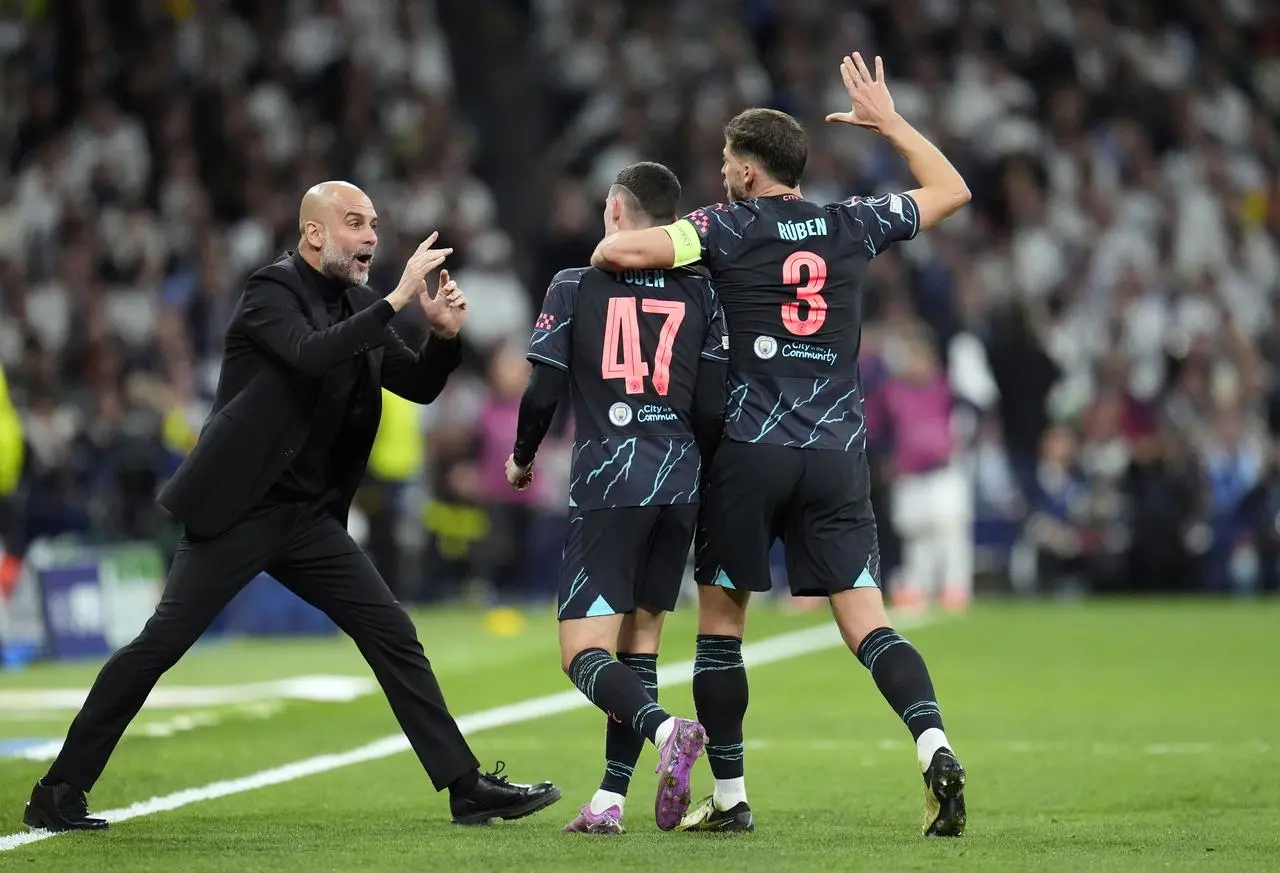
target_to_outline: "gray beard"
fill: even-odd
[[[322,274],[329,278],[343,283],[348,286],[354,286],[361,283],[351,275],[351,256],[336,250],[327,238],[321,250],[320,265]]]

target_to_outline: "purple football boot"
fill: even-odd
[[[660,830],[669,831],[677,826],[687,811],[691,801],[690,776],[692,768],[703,752],[706,741],[705,729],[696,721],[676,717],[676,723],[665,743],[661,747],[656,771],[659,777],[655,806],[656,823]]]
[[[619,835],[625,833],[625,829],[622,824],[622,813],[618,806],[614,805],[609,807],[599,814],[591,813],[590,804],[586,804],[580,810],[577,816],[563,828],[563,833],[583,833],[597,835]]]

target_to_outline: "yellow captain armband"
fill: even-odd
[[[673,267],[680,267],[699,261],[701,257],[701,240],[692,222],[687,219],[681,219],[676,222],[661,228],[670,238],[674,246],[675,253]]]

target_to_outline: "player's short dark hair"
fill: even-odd
[[[754,108],[743,111],[728,122],[723,131],[727,146],[738,157],[757,161],[770,178],[789,187],[798,186],[807,162],[807,136],[801,124],[789,114],[774,109]]]
[[[625,206],[635,214],[645,216],[657,224],[668,223],[676,218],[682,189],[677,177],[667,166],[654,162],[639,162],[626,167],[619,172],[610,193],[623,198]]]

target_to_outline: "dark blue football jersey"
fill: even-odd
[[[568,370],[575,427],[569,506],[584,510],[613,507],[697,503],[701,462],[692,427],[694,392],[700,358],[728,361],[724,317],[715,291],[704,270],[689,269],[606,272],[591,267],[560,271],[549,286],[529,344],[528,359]]]
[[[861,338],[861,287],[869,261],[894,242],[912,239],[919,229],[919,208],[910,195],[893,194],[820,205],[791,194],[701,207],[666,229],[676,245],[677,265],[698,261],[709,269],[727,319],[730,355],[725,437],[734,441],[842,451],[865,451],[865,423],[858,357]]]

